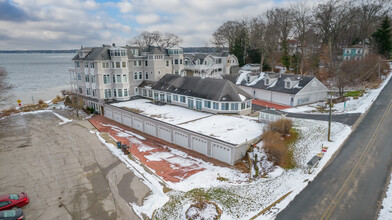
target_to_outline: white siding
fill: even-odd
[[[122,116],[123,120],[123,124],[128,125],[126,126],[132,127],[132,122],[131,117],[124,115]]]
[[[147,122],[145,122],[145,133],[147,133],[148,134],[156,137],[156,126],[154,124]]]
[[[271,102],[280,104],[288,106],[290,106],[290,99],[291,95],[289,94],[274,92],[272,92],[272,98]]]
[[[192,148],[193,150],[205,155],[207,155],[207,141],[204,139],[196,137],[192,137]]]
[[[168,142],[172,142],[171,137],[171,130],[161,127],[158,127],[158,137]]]
[[[143,124],[142,120],[135,118],[133,118],[133,128],[137,129],[138,130],[143,132]]]

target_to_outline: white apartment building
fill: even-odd
[[[184,74],[184,65],[183,50],[180,48],[168,48],[166,49],[152,46],[148,47],[129,46],[121,47],[113,45],[104,45],[100,47],[81,48],[77,55],[73,58],[74,66],[69,68],[70,76],[71,92],[82,98],[85,106],[89,106],[93,108],[98,112],[102,112],[102,107],[105,101],[123,101],[128,100],[133,96],[137,94],[137,87],[145,80],[157,81],[162,78],[165,74],[175,74],[177,75]]]

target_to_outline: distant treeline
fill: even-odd
[[[75,49],[73,50],[0,50],[0,53],[76,53],[80,50]]]
[[[215,47],[183,47],[183,52],[186,53],[214,53],[224,51],[228,51],[228,48],[226,47],[221,48]]]

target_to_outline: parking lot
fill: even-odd
[[[75,121],[60,125],[60,120],[50,112],[46,113],[19,115],[0,119],[0,194],[26,192],[30,198],[30,204],[22,208],[27,219],[138,219],[128,203],[137,203],[141,205],[144,198],[149,195],[149,189],[116,158],[112,156],[106,147],[98,139],[95,134],[88,132],[92,127],[88,121]],[[65,111],[57,113],[64,115],[69,114]]]

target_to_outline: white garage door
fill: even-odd
[[[113,114],[113,120],[118,121],[116,122],[122,123],[121,118],[121,114],[117,112],[114,111]]]
[[[145,122],[145,133],[149,134],[156,137],[156,126],[154,124],[147,122]]]
[[[131,117],[124,115],[122,115],[123,120],[123,124],[128,125],[126,126],[132,127],[132,122]]]
[[[183,147],[187,148],[189,147],[188,144],[188,135],[184,134],[180,132],[174,131],[174,144],[176,144]]]
[[[214,157],[214,158],[227,163],[230,164],[231,160],[231,152],[230,148],[223,146],[218,144],[212,143],[212,157]]]
[[[162,127],[158,127],[158,137],[166,141],[171,143],[172,142],[171,137],[171,131],[168,129]]]
[[[289,94],[285,94],[273,92],[272,96],[272,100],[273,102],[289,106],[290,104],[290,98],[291,98]]]
[[[256,89],[255,92],[255,98],[258,99],[263,100],[270,101],[271,97],[271,92],[269,91],[258,89]]]
[[[135,118],[133,118],[133,128],[137,129],[138,130],[143,131],[143,124],[142,120]]]
[[[203,139],[195,137],[192,137],[192,148],[193,150],[203,154],[206,155],[207,155],[207,141]]]
[[[112,110],[107,108],[105,108],[104,111],[104,116],[110,119],[113,119],[112,112]]]

